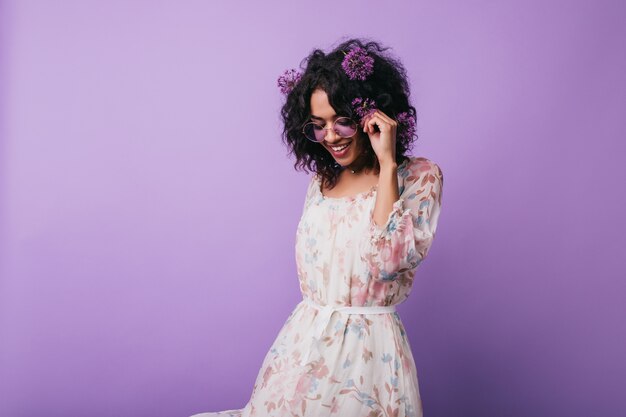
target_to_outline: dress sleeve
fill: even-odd
[[[304,204],[304,209],[306,209],[311,202],[312,202],[316,195],[316,188],[318,185],[317,178],[317,174],[313,174],[310,178],[305,195]]]
[[[378,226],[373,220],[373,209],[369,217],[368,231],[360,246],[361,258],[368,266],[374,279],[385,281],[394,280],[404,272],[415,269],[427,255],[433,241],[436,232],[441,206],[443,183],[443,175],[439,166],[435,162],[416,159],[412,161],[407,168],[408,172],[403,184],[400,188],[400,197],[393,205],[392,209],[384,226]]]

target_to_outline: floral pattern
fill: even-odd
[[[264,358],[249,400],[244,408],[196,414],[190,417],[422,417],[422,408],[416,368],[405,329],[397,312],[378,314],[344,314],[336,311],[331,315],[321,337],[315,335],[315,325],[321,311],[303,301],[295,306]],[[408,298],[416,269],[427,256],[435,235],[442,201],[443,175],[438,165],[426,158],[413,156],[398,165],[399,199],[395,202],[385,224],[380,226],[374,222],[373,215],[377,186],[353,196],[337,198],[324,196],[320,188],[320,178],[315,174],[309,182],[302,215],[297,228],[295,245],[297,272],[302,295],[321,305],[344,306],[382,306],[399,304]]]

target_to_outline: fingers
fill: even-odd
[[[397,121],[395,121],[379,110],[376,110],[369,115],[364,118],[363,121],[364,126],[363,127],[364,132],[369,133],[374,133],[373,126],[377,126],[380,131],[386,130],[384,131],[395,129],[397,125]]]
[[[381,111],[377,109],[374,113],[375,114],[384,120],[391,125],[392,125],[397,122]]]

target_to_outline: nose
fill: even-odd
[[[327,129],[326,135],[324,139],[326,141],[324,142],[332,143],[336,142],[341,139],[334,129],[335,128],[329,128],[331,129]]]

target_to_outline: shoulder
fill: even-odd
[[[319,173],[314,173],[310,178],[308,186],[309,189],[315,189],[315,188],[320,186],[321,182],[321,177]]]
[[[408,161],[405,161],[403,168],[399,173],[402,178],[400,193],[409,199],[419,198],[420,204],[425,200],[432,198],[441,204],[443,189],[443,174],[438,164],[432,160],[425,157],[418,157],[410,156]]]
[[[306,195],[307,199],[314,195],[319,188],[318,182],[319,180],[319,176],[317,173],[313,173],[315,174],[311,175],[307,186]]]
[[[443,178],[443,174],[439,165],[432,160],[422,156],[409,156],[407,161],[404,164],[404,171],[406,171],[404,177],[409,181],[423,178],[427,181],[429,180],[424,177],[436,176],[435,177]]]

